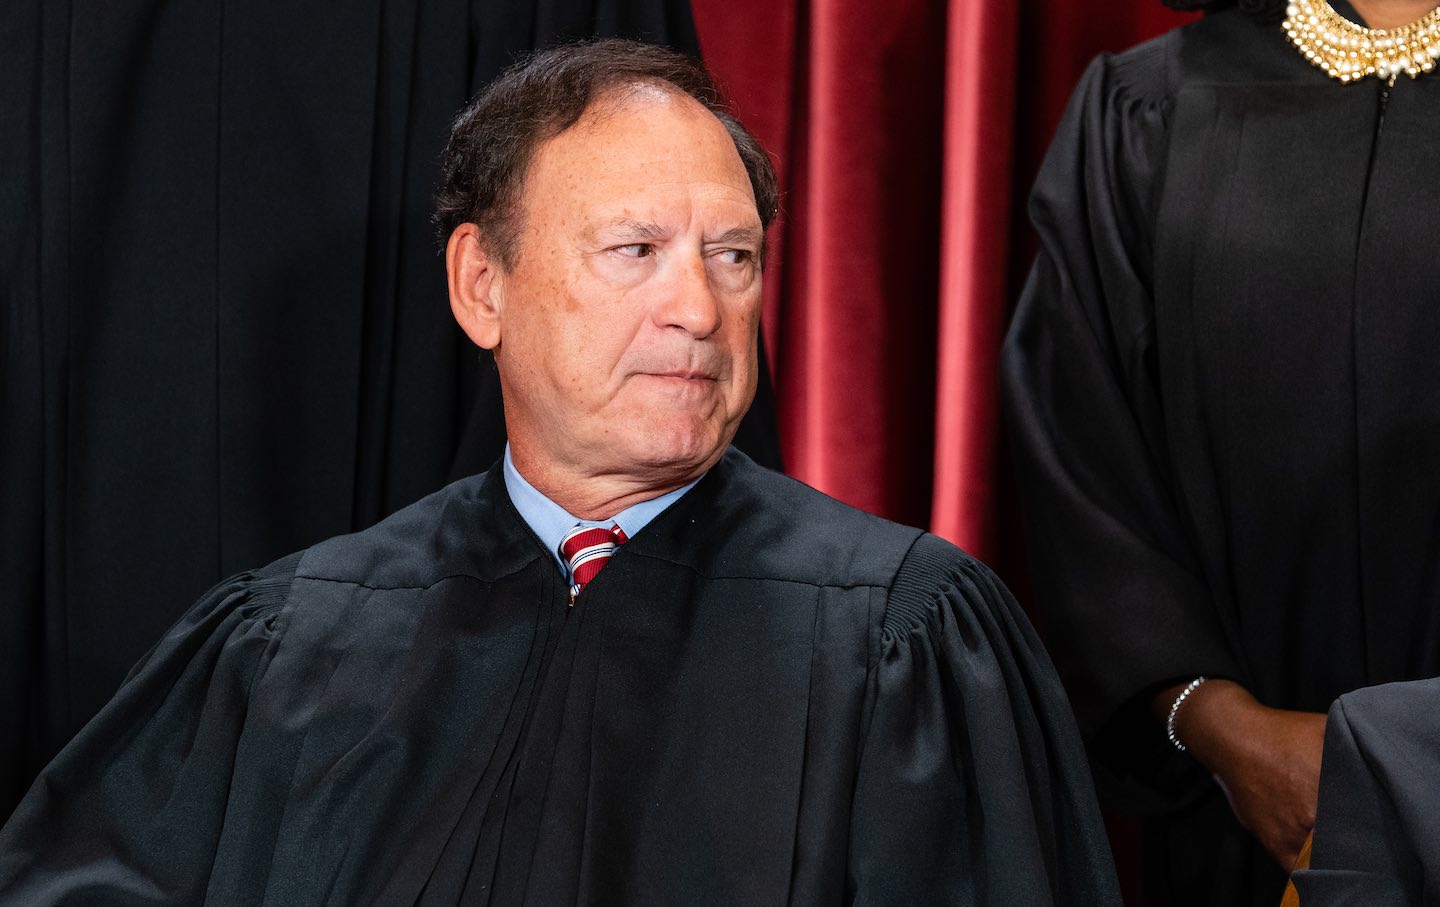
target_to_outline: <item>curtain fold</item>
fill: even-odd
[[[1014,299],[1035,247],[1023,211],[1031,182],[1072,88],[1091,56],[1122,49],[1190,19],[1153,0],[1028,0],[1016,4],[979,0],[896,0],[882,4],[853,0],[694,0],[693,9],[703,52],[744,120],[778,160],[784,202],[767,271],[765,316],[787,472],[851,504],[932,530],[994,564],[1022,564],[998,420],[998,353]]]
[[[930,524],[932,530],[989,562],[998,560],[997,491],[998,353],[1005,331],[1007,286],[1006,257],[1011,216],[1016,80],[1003,74],[1016,72],[1018,11],[1014,3],[951,3],[946,32],[945,96],[943,110],[944,152],[941,194],[941,242],[933,477]]]

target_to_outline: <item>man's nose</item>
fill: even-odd
[[[678,264],[661,291],[663,295],[653,314],[659,327],[678,327],[695,337],[702,338],[714,333],[720,327],[721,317],[720,302],[708,274],[704,256],[688,256]]]

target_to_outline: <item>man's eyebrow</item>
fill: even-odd
[[[618,217],[600,224],[595,233],[619,233],[640,239],[657,240],[664,238],[666,232],[655,223],[639,221],[624,217]]]
[[[762,243],[764,234],[761,228],[754,226],[738,226],[729,229],[707,242],[719,244],[742,243],[747,243],[758,246]]]

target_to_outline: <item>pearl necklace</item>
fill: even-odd
[[[1372,75],[1393,83],[1402,71],[1413,78],[1424,72],[1432,72],[1440,58],[1440,6],[1413,23],[1390,29],[1371,29],[1353,23],[1336,12],[1327,0],[1290,0],[1283,24],[1287,37],[1309,61],[1343,83],[1359,80]]]

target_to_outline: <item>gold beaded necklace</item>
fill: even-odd
[[[1283,24],[1287,37],[1308,60],[1334,78],[1347,83],[1373,75],[1392,84],[1402,71],[1412,78],[1435,69],[1440,58],[1440,6],[1413,23],[1389,29],[1371,29],[1356,24],[1337,13],[1327,0],[1290,0]]]

